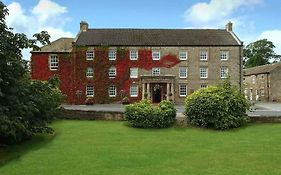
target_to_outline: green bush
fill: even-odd
[[[218,87],[212,86],[205,88],[200,89],[192,94],[186,98],[185,103],[185,114],[190,124],[196,126],[202,127],[213,128],[222,130],[239,127],[247,123],[249,120],[246,114],[246,110],[249,109],[249,105],[243,95],[237,89],[226,82],[224,85],[219,85]]]
[[[157,107],[153,107],[151,103],[147,100],[144,100],[137,103],[128,105],[125,108],[125,118],[131,125],[131,126],[139,128],[165,128],[170,126],[175,122],[176,114],[176,110],[173,103],[165,100],[160,102],[160,103]]]

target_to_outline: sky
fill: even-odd
[[[24,33],[31,38],[33,34],[43,30],[48,32],[51,36],[51,41],[55,40],[61,37],[75,37],[79,29],[79,24],[81,20],[89,22],[90,28],[188,28],[201,28],[224,29],[227,22],[231,21],[233,24],[233,31],[240,39],[246,45],[259,39],[267,39],[273,42],[276,47],[274,52],[281,54],[281,0],[202,0],[198,1],[194,0],[79,0],[81,1],[73,0],[1,0],[9,8],[9,14],[6,18],[7,25],[13,28],[14,32]],[[30,59],[29,50],[23,52],[24,59]]]

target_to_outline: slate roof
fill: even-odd
[[[72,38],[60,38],[54,41],[49,44],[42,47],[41,46],[41,50],[36,51],[32,51],[33,53],[40,52],[51,52],[55,53],[64,52],[71,52],[72,48],[72,43],[74,39]]]
[[[245,76],[249,75],[253,75],[265,73],[269,73],[275,69],[275,68],[280,67],[281,67],[281,62],[279,62],[277,63],[264,65],[262,66],[253,67],[253,68],[244,69],[244,74]]]
[[[121,29],[89,29],[86,31],[80,33],[74,45],[91,46],[101,45],[116,46],[240,46],[241,44],[239,40],[237,41],[236,37],[233,33],[229,32],[224,29],[128,29],[125,28]]]

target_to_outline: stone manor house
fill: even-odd
[[[57,75],[61,81],[60,86],[61,91],[66,95],[66,102],[72,104],[105,103],[116,103],[121,102],[124,97],[133,102],[143,99],[150,99],[153,103],[157,103],[164,99],[171,100],[178,104],[182,104],[186,96],[198,89],[217,84],[220,80],[230,76],[231,82],[241,88],[243,72],[242,67],[242,50],[243,44],[232,31],[232,23],[228,23],[225,29],[132,29],[128,28],[114,29],[93,29],[89,28],[87,23],[82,21],[80,24],[80,31],[75,38],[61,38],[53,42],[49,45],[43,46],[40,51],[32,51],[31,61],[32,79],[47,80],[52,76]]]

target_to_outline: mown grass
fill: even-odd
[[[196,175],[203,174],[234,175],[243,174],[252,175],[281,174],[280,161],[281,163],[281,124],[254,124],[247,127],[230,131],[216,131],[204,129],[192,128],[182,128],[176,127],[158,130],[152,129],[136,129],[128,127],[125,122],[103,121],[77,121],[64,120],[55,122],[51,125],[56,131],[55,136],[39,135],[31,140],[19,145],[0,151],[0,175],[14,175],[18,174],[27,175],[39,175],[81,174],[85,175],[90,174],[106,175],[147,174],[155,175],[170,174],[189,174]]]

